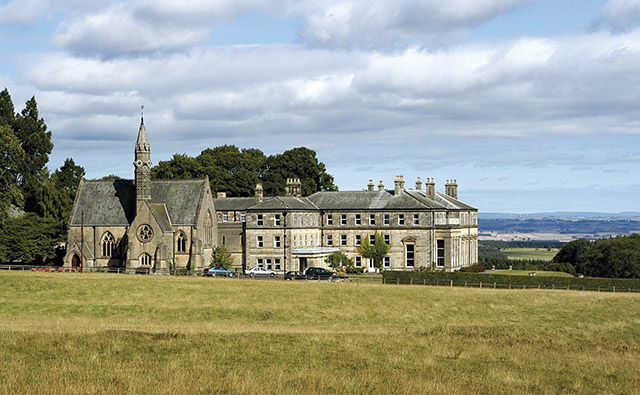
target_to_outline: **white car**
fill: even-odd
[[[251,269],[250,269],[245,272],[245,274],[250,275],[251,277],[262,276],[266,276],[273,277],[277,276],[275,271],[266,269],[262,267],[255,267]]]

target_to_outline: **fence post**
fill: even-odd
[[[465,289],[467,286],[467,281],[465,281]]]
[[[453,287],[453,280],[450,280],[450,287]]]
[[[509,289],[511,289],[511,283],[509,283]]]
[[[397,277],[397,285],[399,285],[399,277]]]
[[[598,292],[600,292],[600,286],[598,286]]]
[[[496,286],[496,282],[495,281],[493,287],[495,290]]]
[[[411,277],[410,281],[410,285],[413,285],[413,281],[412,283],[413,279]]]
[[[423,285],[426,285],[426,279],[423,279]]]
[[[552,285],[552,289],[555,289],[555,285],[553,283]]]
[[[482,282],[479,283],[479,287],[481,290],[482,286]]]
[[[615,286],[612,287],[614,294],[615,292]]]

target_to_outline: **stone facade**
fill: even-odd
[[[405,190],[403,176],[397,176],[392,190],[386,191],[381,181],[376,192],[371,181],[365,191],[337,192],[319,192],[306,198],[300,197],[295,178],[287,180],[286,196],[263,198],[261,186],[257,186],[255,199],[218,197],[215,202],[218,212],[219,241],[232,251],[236,266],[243,269],[260,266],[281,272],[313,266],[327,267],[324,260],[331,252],[339,250],[356,261],[355,265],[374,272],[373,262],[366,261],[357,254],[357,245],[366,238],[372,241],[376,232],[380,233],[392,247],[384,263],[385,269],[400,270],[415,270],[422,267],[435,270],[452,271],[477,263],[477,209],[457,200],[457,182],[447,181],[444,193],[436,192],[433,179],[427,179],[425,191],[419,178],[415,189]]]
[[[216,214],[208,179],[194,180],[167,180],[151,181],[150,176],[150,149],[144,124],[141,122],[135,147],[135,180],[81,180],[70,218],[65,266],[90,270],[97,268],[123,269],[128,272],[157,273],[167,273],[175,269],[186,269],[197,270],[208,266],[218,237]]]

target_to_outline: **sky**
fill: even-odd
[[[112,174],[133,178],[133,147],[139,126],[141,104],[154,163],[170,159],[176,152],[196,156],[204,149],[226,144],[260,149],[268,155],[303,145],[315,151],[341,190],[362,190],[370,178],[391,188],[396,175],[404,175],[407,187],[413,187],[416,177],[435,179],[437,189],[443,191],[446,180],[457,179],[459,198],[485,212],[597,211],[602,212],[640,211],[640,0],[379,0],[359,1],[337,0],[118,0],[0,0],[0,89],[7,87],[18,111],[34,94],[55,143],[48,167],[54,171],[69,157],[86,169],[87,179]]]

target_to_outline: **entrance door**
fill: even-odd
[[[307,258],[299,258],[299,271],[304,271],[307,267]]]
[[[80,257],[76,254],[75,254],[72,256],[71,265],[74,270],[76,270],[79,268],[80,264]]]
[[[374,274],[376,270],[375,268],[375,264],[374,259],[369,259],[369,263],[368,272],[373,272]]]

